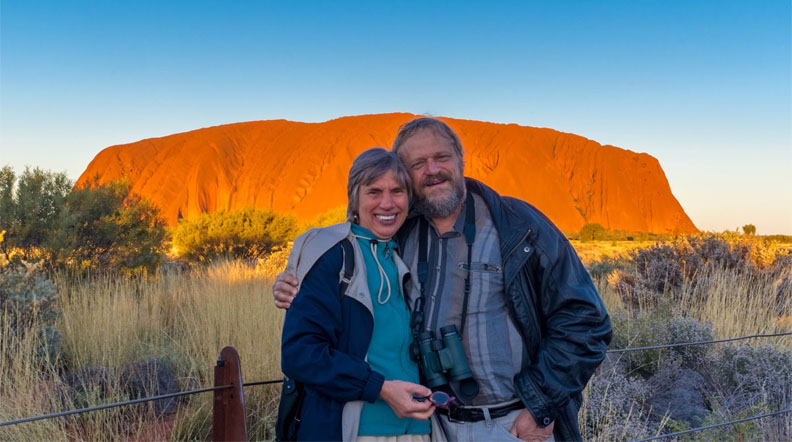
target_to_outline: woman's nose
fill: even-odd
[[[393,196],[388,192],[384,192],[383,197],[380,202],[380,207],[385,209],[393,207],[394,203],[393,202]]]

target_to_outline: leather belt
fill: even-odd
[[[485,420],[485,416],[483,408],[488,408],[491,419],[502,417],[507,415],[513,411],[525,408],[524,404],[520,401],[517,402],[499,407],[495,408],[482,407],[470,408],[465,408],[452,405],[449,409],[437,408],[438,413],[448,416],[450,421],[459,423],[464,422],[476,422]]]

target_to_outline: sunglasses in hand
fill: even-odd
[[[429,396],[424,396],[416,394],[413,394],[413,398],[418,401],[421,402],[428,400],[437,407],[441,408],[448,409],[450,405],[456,398],[447,394],[447,393],[441,391],[432,392]]]

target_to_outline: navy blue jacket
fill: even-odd
[[[342,268],[343,254],[341,246],[337,244],[325,253],[314,265],[303,280],[299,293],[286,313],[282,337],[282,372],[306,386],[306,393],[301,412],[301,423],[298,434],[298,440],[342,440],[341,423],[344,404],[349,401],[360,400],[375,402],[384,382],[383,375],[372,370],[365,360],[373,330],[373,317],[366,307],[352,298],[340,295],[338,277]]]

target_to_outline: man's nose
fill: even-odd
[[[432,159],[428,159],[426,165],[426,170],[427,174],[432,175],[433,175],[440,171],[440,168],[437,162]]]

